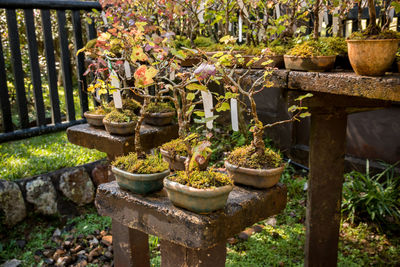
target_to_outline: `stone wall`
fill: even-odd
[[[14,181],[0,180],[0,211],[4,214],[2,223],[9,226],[12,226],[21,221],[32,212],[48,216],[60,214],[65,215],[78,214],[78,207],[88,204],[94,201],[96,188],[99,184],[111,181],[113,178],[106,160],[101,160],[95,162],[76,167],[66,168],[52,172]]]

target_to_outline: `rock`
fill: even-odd
[[[260,233],[263,229],[265,226],[263,225],[255,225],[252,227],[255,233]]]
[[[60,236],[61,236],[61,231],[58,227],[53,233],[52,237],[53,235],[53,237]]]
[[[243,240],[247,240],[253,233],[255,231],[251,228],[247,228],[239,234],[238,237]]]
[[[66,257],[61,257],[57,260],[56,265],[57,266],[68,266],[69,264],[70,262],[71,264],[72,258],[69,256],[64,256]]]
[[[54,264],[54,260],[50,258],[45,258],[44,261],[45,264],[49,265],[53,265]]]
[[[109,259],[112,259],[113,258],[113,254],[109,251],[106,251],[104,254],[105,257]]]
[[[94,237],[94,238],[89,241],[90,245],[93,246],[97,246],[99,243],[98,239]]]
[[[100,233],[100,234],[102,237],[108,234],[107,233],[105,230],[104,231],[103,229]]]
[[[26,198],[28,202],[33,204],[36,212],[46,215],[52,215],[57,213],[56,192],[50,178],[46,176],[41,176],[31,181],[27,182],[25,187],[26,189]]]
[[[83,249],[81,245],[78,245],[72,249],[71,250],[72,253],[76,253],[82,250]]]
[[[66,172],[60,176],[60,189],[67,198],[71,200],[78,205],[81,206],[92,202],[94,198],[94,185],[86,171],[82,168],[79,168]]]
[[[112,245],[112,237],[111,235],[107,235],[103,237],[101,241],[104,245],[108,246]]]
[[[0,179],[0,207],[3,211],[5,216],[4,223],[5,225],[13,226],[24,219],[26,216],[26,209],[24,200],[20,189],[16,183]]]
[[[110,181],[114,180],[112,176],[109,172],[109,165],[107,164],[99,164],[93,169],[91,173],[93,182],[94,183],[96,187],[101,184],[110,182]]]
[[[71,248],[72,244],[72,243],[73,242],[68,240],[64,242],[63,245],[64,248],[67,249]]]
[[[93,259],[101,255],[103,251],[103,248],[102,247],[98,247],[96,248],[89,253],[88,257],[88,261],[91,262],[93,261]]]
[[[21,249],[23,249],[25,247],[27,242],[25,241],[27,240],[17,240],[16,242],[18,247]]]
[[[53,257],[52,256],[52,254],[53,256],[55,251],[52,249],[46,249],[44,250],[43,251],[43,256],[47,258]]]
[[[237,243],[239,241],[235,238],[231,237],[232,238],[228,238],[227,241],[229,244],[233,245]]]
[[[88,265],[86,264],[88,264],[86,260],[83,260],[79,262],[75,265],[73,266],[78,267],[84,267]]]
[[[0,266],[3,267],[15,267],[20,266],[22,262],[21,261],[16,259],[12,259],[12,260],[7,261]]]
[[[266,220],[266,224],[271,226],[274,227],[276,226],[277,222],[276,218],[275,217],[271,217]]]
[[[65,254],[65,251],[61,249],[57,249],[53,256],[53,259],[57,262],[59,258]]]

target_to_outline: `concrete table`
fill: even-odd
[[[112,223],[114,246],[114,263],[116,267],[125,266],[149,266],[148,234],[160,237],[161,255],[161,266],[225,266],[226,248],[226,240],[251,225],[278,213],[286,207],[287,190],[285,185],[279,184],[267,190],[258,190],[235,186],[233,191],[229,194],[228,202],[224,210],[217,211],[207,215],[201,215],[173,206],[169,200],[164,190],[147,196],[136,195],[120,188],[116,182],[99,185],[97,190],[96,205],[100,215],[112,217]]]
[[[116,156],[125,155],[134,150],[134,135],[128,136],[111,135],[103,128],[92,127],[88,124],[82,124],[67,128],[67,136],[69,141],[74,144],[92,149],[96,149],[103,152],[107,153],[109,160],[113,160]],[[178,125],[158,126],[151,126],[143,123],[140,130],[141,142],[144,150],[146,151],[159,146],[166,142],[178,137]]]
[[[287,87],[291,93],[299,95],[309,92],[315,95],[303,104],[311,108],[310,150],[309,159],[310,170],[308,195],[307,200],[306,229],[305,266],[336,266],[341,213],[340,214],[341,205],[346,137],[347,115],[354,112],[384,107],[393,102],[400,101],[400,76],[370,77],[359,76],[353,73],[319,73],[287,71],[277,71],[280,75],[287,72]]]

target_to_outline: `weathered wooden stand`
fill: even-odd
[[[303,104],[311,108],[310,152],[309,157],[310,173],[307,203],[306,228],[305,266],[336,266],[341,213],[340,214],[344,168],[344,160],[346,144],[346,137],[347,115],[356,112],[385,107],[393,101],[400,101],[400,76],[370,77],[364,77],[358,76],[353,73],[321,73],[287,72],[287,86],[290,94],[303,94],[307,92],[312,92],[315,96]]]
[[[114,266],[149,266],[148,234],[160,237],[161,255],[161,266],[167,267],[184,266],[225,266],[226,250],[226,240],[251,225],[278,213],[284,209],[286,205],[287,191],[285,185],[279,184],[267,190],[258,190],[236,186],[228,198],[228,202],[224,210],[217,211],[207,215],[201,215],[175,207],[169,200],[164,190],[147,196],[136,195],[120,188],[116,182],[112,182],[98,186],[96,201],[96,206],[100,214],[112,217],[114,245]]]

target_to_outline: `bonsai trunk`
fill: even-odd
[[[369,15],[370,19],[369,24],[366,30],[366,34],[369,35],[376,35],[380,33],[380,29],[379,28],[376,24],[376,18],[375,1],[373,0],[368,0]]]
[[[140,112],[140,116],[135,128],[135,136],[134,140],[135,146],[135,151],[137,155],[138,158],[144,158],[145,156],[145,154],[141,145],[140,129],[145,116],[145,111],[147,107],[148,103],[148,98],[146,97],[144,97],[144,102],[143,104]]]
[[[256,104],[253,97],[253,93],[248,96],[251,106],[251,111],[254,122],[254,126],[253,137],[252,145],[255,149],[257,154],[261,156],[264,155],[265,151],[265,144],[263,138],[264,131],[262,122],[259,120],[256,109]]]
[[[319,16],[320,0],[316,0],[316,2],[314,8],[314,17],[313,34],[313,38],[316,40],[318,40],[319,34]]]

